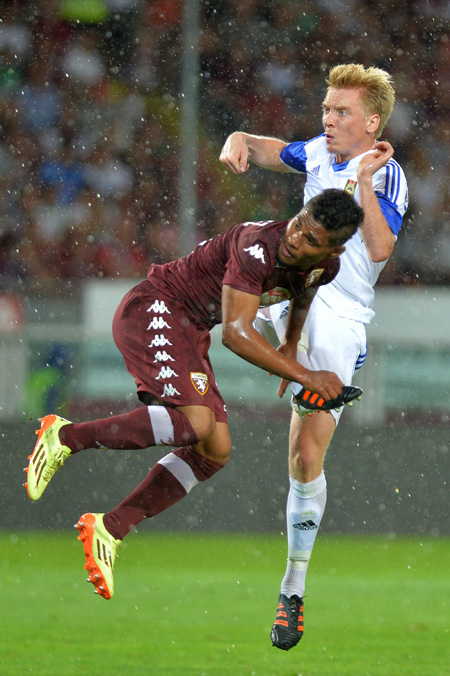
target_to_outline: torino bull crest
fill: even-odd
[[[208,377],[205,373],[197,372],[191,372],[190,375],[192,384],[199,394],[203,395],[207,392],[209,385]]]

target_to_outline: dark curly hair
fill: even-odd
[[[364,211],[350,194],[344,190],[338,189],[327,189],[310,200],[305,206],[310,212],[314,220],[318,222],[328,231],[335,233],[332,238],[333,244],[337,246],[342,244],[350,238],[356,231],[358,227],[364,220]]]

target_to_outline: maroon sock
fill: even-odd
[[[184,414],[174,408],[153,406],[149,407],[145,406],[124,414],[82,423],[73,423],[62,427],[60,431],[60,441],[71,449],[73,453],[89,448],[105,447],[112,449],[139,449],[157,445],[195,444],[200,441],[188,419]],[[170,430],[171,434],[164,438],[155,439],[154,425],[151,420],[165,412],[167,413],[164,427],[164,431]],[[160,431],[161,424],[155,428]]]
[[[149,518],[163,511],[181,499],[200,481],[206,480],[225,466],[195,452],[188,446],[177,450],[161,459],[152,469],[144,481],[123,501],[119,505],[104,516],[104,524],[107,530],[117,539],[123,539],[128,532],[145,518]]]

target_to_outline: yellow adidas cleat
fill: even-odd
[[[89,574],[87,581],[93,583],[95,588],[94,592],[106,599],[110,599],[113,595],[114,591],[114,585],[113,572],[117,549],[120,545],[121,541],[114,538],[105,528],[103,522],[103,514],[99,513],[86,513],[81,516],[76,525],[80,533],[77,539],[81,541],[83,545],[86,561],[85,568]]]
[[[41,420],[41,427],[36,432],[38,439],[32,454],[28,457],[29,461],[28,467],[25,470],[27,474],[27,480],[25,484],[29,498],[34,501],[39,499],[57,470],[63,465],[66,459],[70,455],[71,450],[60,442],[59,435],[59,431],[64,425],[71,424],[71,422],[53,414],[45,416]]]

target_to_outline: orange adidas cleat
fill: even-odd
[[[99,513],[86,513],[81,516],[76,525],[80,534],[77,539],[81,541],[83,545],[86,561],[85,568],[89,574],[87,581],[93,583],[95,588],[94,592],[106,599],[110,599],[114,593],[114,583],[113,572],[117,549],[120,545],[121,541],[114,538],[106,529],[103,523],[103,514]]]

